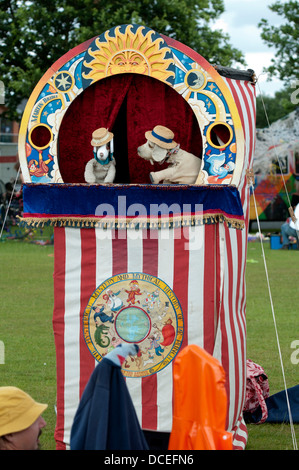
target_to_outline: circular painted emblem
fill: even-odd
[[[134,306],[125,307],[119,311],[115,319],[115,329],[117,333],[122,340],[127,342],[138,343],[144,340],[148,335],[150,331],[151,323],[149,315],[142,309],[138,307]]]
[[[65,71],[62,71],[58,72],[54,79],[54,83],[57,90],[64,93],[69,92],[73,85],[74,80],[72,75],[69,72]]]
[[[185,77],[185,81],[188,87],[191,89],[196,91],[202,89],[206,83],[206,78],[204,74],[199,70],[195,69],[191,69],[190,71],[186,73]]]
[[[122,367],[123,374],[128,377],[144,377],[160,371],[172,361],[181,347],[184,327],[183,316],[180,304],[174,293],[162,279],[143,273],[135,272],[131,273],[125,273],[109,278],[98,287],[90,298],[83,316],[83,333],[88,348],[97,361],[101,361],[101,359],[120,343],[134,343],[139,345],[139,351],[137,355],[126,360]]]

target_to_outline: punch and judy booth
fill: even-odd
[[[208,63],[202,56],[180,43],[140,25],[122,25],[111,29],[69,51],[48,70],[37,85],[27,104],[21,126],[19,145],[19,158],[25,182],[23,223],[32,226],[54,225],[54,303],[53,324],[57,356],[57,422],[55,434],[58,449],[68,448],[72,421],[83,390],[96,364],[121,341],[139,344],[139,354],[122,364],[122,370],[143,430],[170,433],[172,426],[173,392],[173,364],[178,352],[190,344],[196,344],[218,359],[225,370],[227,399],[227,430],[233,434],[233,448],[245,448],[247,433],[242,417],[246,377],[245,270],[249,192],[245,173],[250,169],[254,146],[255,92],[253,71],[240,72]],[[192,184],[152,184],[149,174],[166,166],[140,157],[136,149],[145,143],[145,133],[163,125],[173,131],[178,146],[200,159],[198,174]],[[92,133],[102,127],[113,133],[113,154],[116,172],[113,184],[87,184],[84,178],[85,165],[93,158]]]

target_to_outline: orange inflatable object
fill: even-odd
[[[173,423],[168,450],[232,450],[232,434],[225,431],[227,408],[227,396],[225,388],[225,372],[218,360],[197,345],[189,345],[178,354],[173,366],[174,392],[174,402]]]

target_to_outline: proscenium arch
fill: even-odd
[[[106,77],[123,73],[137,73],[155,78],[175,89],[188,103],[195,113],[202,136],[204,151],[204,159],[212,152],[232,155],[229,144],[224,148],[210,147],[207,138],[207,128],[216,121],[227,122],[231,127],[233,136],[230,141],[236,153],[231,157],[234,161],[234,169],[227,183],[238,184],[243,166],[244,158],[244,136],[241,121],[232,95],[221,76],[204,58],[191,49],[176,41],[161,35],[148,28],[137,25],[123,25],[111,29],[101,35],[74,48],[57,61],[45,74],[37,85],[27,103],[21,124],[19,136],[19,158],[23,176],[25,182],[63,182],[59,167],[57,143],[61,122],[66,111],[75,98],[93,83]],[[31,145],[29,139],[30,129],[38,124],[45,124],[50,126],[52,133],[52,139],[48,147],[42,150],[44,160],[51,156],[48,172],[42,179],[30,174],[28,165],[29,159],[36,158],[36,150]],[[196,184],[207,184],[206,175],[209,171],[204,162]],[[106,63],[102,70],[97,60],[101,61],[106,57]],[[116,47],[120,48],[109,56],[109,51]],[[147,53],[146,59],[142,64],[142,59]],[[151,59],[153,67],[149,70]],[[104,50],[106,55],[101,55]]]

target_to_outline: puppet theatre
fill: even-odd
[[[173,402],[173,365],[178,352],[188,345],[196,344],[219,360],[225,370],[227,401],[226,429],[232,433],[234,449],[245,449],[248,434],[242,416],[246,383],[246,319],[245,270],[249,205],[249,189],[245,176],[252,164],[255,136],[255,81],[253,71],[239,71],[212,65],[195,51],[146,27],[137,25],[121,25],[111,29],[69,51],[46,72],[34,90],[24,111],[19,138],[19,159],[25,183],[23,188],[24,212],[21,222],[30,226],[54,225],[54,302],[53,325],[57,357],[57,421],[55,435],[58,449],[68,449],[72,423],[82,392],[95,367],[107,353],[121,343],[138,343],[139,353],[123,362],[122,369],[142,430],[171,433]],[[145,134],[159,125],[171,129],[179,146],[200,159],[200,168],[194,184],[152,184],[148,174],[166,165],[140,158],[136,149],[145,143]],[[93,158],[92,133],[102,127],[113,133],[113,154],[116,172],[113,183],[87,184],[84,178],[85,165]]]

